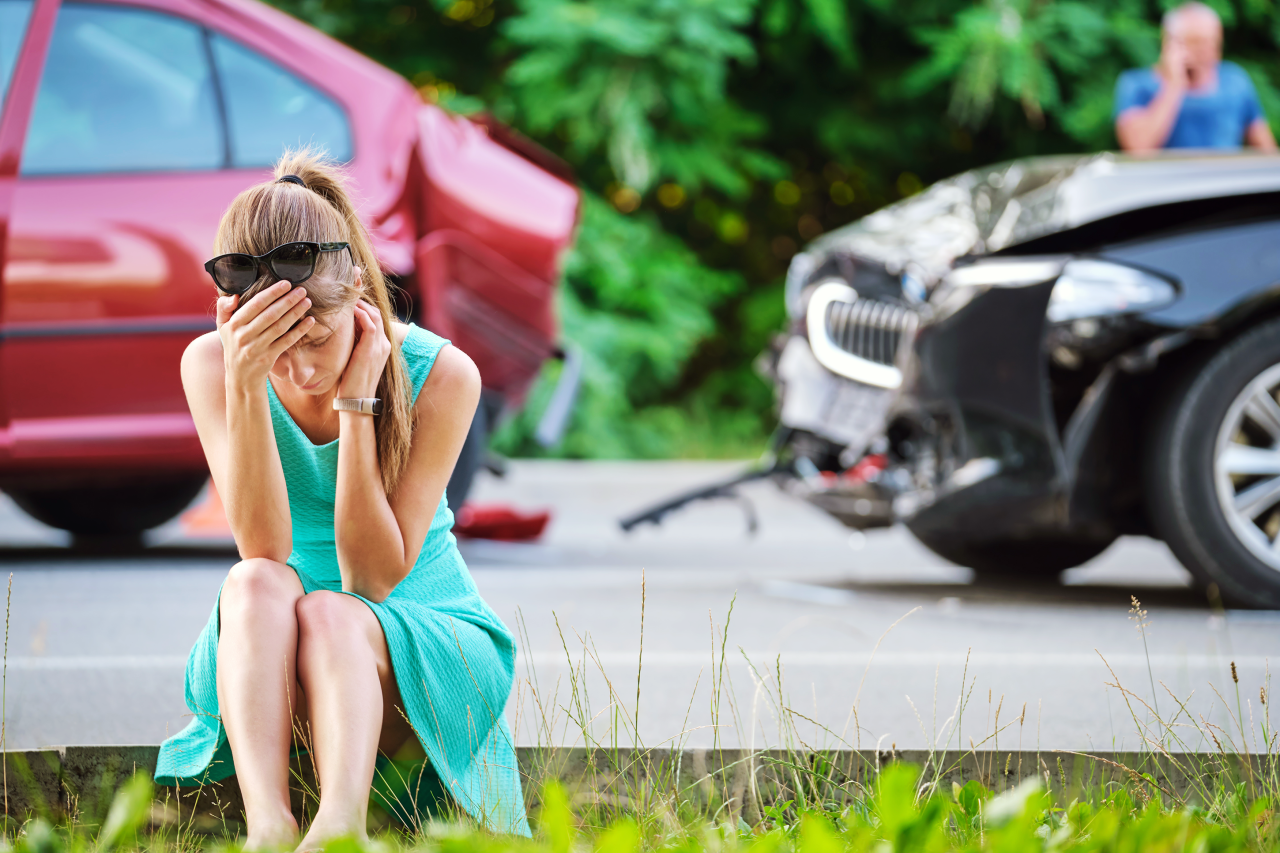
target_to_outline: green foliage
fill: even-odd
[[[981,818],[982,804],[991,796],[990,792],[976,780],[971,780],[963,786],[953,783],[953,796],[960,812],[968,822],[971,827],[976,828]]]
[[[565,790],[555,781],[544,786],[533,840],[490,835],[463,825],[428,824],[415,834],[387,834],[373,840],[337,839],[327,848],[334,853],[560,853],[591,849],[599,853],[862,853],[872,850],[901,853],[1088,853],[1127,850],[1178,853],[1259,853],[1276,848],[1276,816],[1267,799],[1244,799],[1226,809],[1171,808],[1154,799],[1139,807],[1124,789],[1094,792],[1091,800],[1061,807],[1036,777],[995,794],[972,780],[948,799],[923,783],[919,767],[892,763],[873,780],[872,791],[843,808],[805,809],[791,821],[791,802],[769,808],[754,826],[739,818],[735,827],[705,817],[677,823],[663,799],[657,808],[663,820],[654,822],[647,813],[618,817],[602,826],[592,826],[573,812]],[[199,849],[237,850],[234,840],[218,836],[173,835],[163,826],[146,826],[152,802],[150,780],[140,774],[119,789],[104,827],[70,821],[55,826],[43,818],[28,821],[14,834],[0,833],[0,849],[7,853],[80,853],[95,849],[184,853]]]
[[[751,362],[783,320],[778,285],[792,254],[813,238],[957,171],[1014,157],[1114,147],[1112,100],[1117,74],[1159,56],[1159,17],[1174,0],[720,0],[271,0],[409,77],[428,99],[463,111],[485,106],[573,164],[584,186],[637,222],[627,233],[641,245],[659,247],[664,260],[648,264],[640,251],[627,249],[596,203],[568,265],[572,284],[565,296],[566,333],[592,356],[590,388],[561,453],[572,456],[702,454],[709,448],[759,449],[770,428],[772,397],[751,374]],[[1273,124],[1280,115],[1280,5],[1264,0],[1211,0],[1226,24],[1226,55],[1250,72]],[[518,422],[503,437],[505,448],[534,452]],[[662,273],[626,275],[606,269],[606,259]],[[670,341],[644,344],[640,332]],[[683,253],[662,232],[689,247]]]
[[[574,840],[575,828],[566,793],[561,785],[555,782],[546,784],[543,793],[543,802],[539,821],[541,833],[547,844],[550,853],[569,853]]]
[[[685,366],[716,328],[715,308],[744,288],[742,275],[708,269],[683,242],[665,233],[648,217],[625,217],[593,194],[585,194],[580,237],[566,259],[560,309],[565,336],[584,351],[583,382],[569,432],[557,451],[570,457],[660,457],[672,455],[691,430],[690,419],[699,417],[698,411],[664,405],[664,401],[681,381]],[[535,390],[527,409],[496,436],[497,447],[505,452],[527,455],[541,452],[532,439],[532,430],[559,372],[554,365]],[[710,424],[704,408],[701,426],[723,434],[733,423]],[[747,426],[752,438],[760,432],[759,423]],[[756,378],[757,392],[770,393]]]
[[[894,763],[887,766],[846,806],[794,811],[791,800],[768,807],[754,825],[738,817],[734,826],[708,815],[676,822],[674,808],[681,804],[661,798],[601,825],[594,825],[572,810],[564,787],[553,781],[543,787],[532,840],[495,836],[458,824],[429,824],[410,834],[388,833],[369,841],[340,838],[325,848],[335,853],[554,853],[591,850],[597,853],[884,853],[1100,853],[1104,851],[1167,851],[1171,853],[1252,853],[1277,849],[1277,818],[1267,799],[1248,800],[1241,790],[1224,798],[1223,808],[1169,807],[1154,799],[1137,806],[1126,789],[1096,790],[1087,801],[1076,800],[1063,807],[1035,777],[996,793],[971,780],[950,799],[923,782],[919,767]],[[0,851],[7,853],[80,853],[93,850],[184,852],[205,849],[237,851],[234,838],[174,833],[163,824],[148,825],[148,814],[153,813],[151,781],[141,773],[121,787],[101,828],[71,819],[56,825],[41,817],[14,824],[17,833],[0,832]]]
[[[741,29],[753,19],[755,0],[518,0],[518,13],[502,29],[520,53],[503,78],[511,95],[509,117],[535,134],[558,133],[577,162],[603,152],[617,181],[643,194],[661,177],[669,177],[696,189],[705,183],[735,197],[746,193],[753,178],[778,172],[771,158],[751,144],[764,131],[764,123],[725,98],[730,62],[752,63],[755,58],[753,46]]]
[[[600,834],[595,845],[595,853],[636,853],[640,846],[640,836],[639,829],[635,821],[628,817],[618,821]]]
[[[880,828],[887,839],[895,840],[919,817],[916,803],[919,769],[909,765],[894,764],[881,773],[877,781],[875,803],[875,812]]]
[[[150,775],[144,772],[137,772],[125,783],[115,797],[107,813],[98,841],[102,850],[110,850],[132,841],[147,819],[154,791],[154,786]]]
[[[978,127],[986,120],[998,94],[1019,102],[1031,123],[1042,126],[1047,112],[1055,112],[1063,106],[1058,75],[1080,75],[1101,54],[1113,53],[1110,36],[1116,27],[1097,9],[1078,1],[1036,5],[1027,0],[992,0],[959,12],[949,26],[921,30],[918,37],[931,48],[932,57],[917,68],[908,81],[907,93],[923,91],[952,80],[951,116],[964,127]]]

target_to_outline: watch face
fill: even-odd
[[[333,403],[333,409],[340,411],[351,411],[376,415],[381,414],[383,410],[383,404],[381,398],[336,398]]]

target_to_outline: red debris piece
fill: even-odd
[[[456,513],[453,531],[458,537],[467,538],[517,542],[534,540],[540,537],[552,517],[550,511],[523,512],[504,504],[479,504],[468,502]]]
[[[843,474],[844,479],[855,482],[874,482],[887,467],[887,458],[885,454],[868,454],[860,460]]]

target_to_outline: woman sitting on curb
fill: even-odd
[[[505,710],[514,675],[515,646],[511,633],[480,597],[450,531],[454,519],[443,493],[479,402],[480,378],[470,358],[430,331],[392,321],[392,300],[367,235],[335,169],[309,152],[287,154],[275,167],[276,180],[250,188],[235,198],[217,230],[217,257],[205,265],[218,287],[217,330],[189,345],[181,369],[186,397],[242,559],[231,568],[210,619],[188,658],[185,695],[195,720],[162,746],[156,777],[161,784],[196,784],[236,775],[245,805],[249,850],[294,843],[298,831],[289,800],[290,754],[295,745],[312,753],[320,787],[319,808],[299,850],[310,850],[337,836],[364,837],[367,807],[379,752],[390,755],[416,738],[447,797],[492,830],[529,834]]]

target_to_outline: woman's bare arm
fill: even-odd
[[[286,485],[273,430],[265,384],[275,358],[308,331],[314,321],[297,322],[308,303],[303,297],[284,288],[265,291],[245,306],[233,325],[229,323],[234,303],[228,299],[219,300],[219,333],[206,334],[189,345],[182,359],[181,372],[185,392],[209,466],[242,559],[263,558],[285,563],[292,549],[291,522]],[[260,297],[271,294],[261,305],[253,305]]]
[[[335,525],[338,558],[344,589],[376,602],[382,601],[413,568],[468,432],[479,400],[480,380],[477,368],[465,354],[450,345],[439,353],[415,405],[416,425],[408,464],[392,497],[388,498],[382,484],[376,446],[375,417],[353,412],[340,412],[340,436]]]

